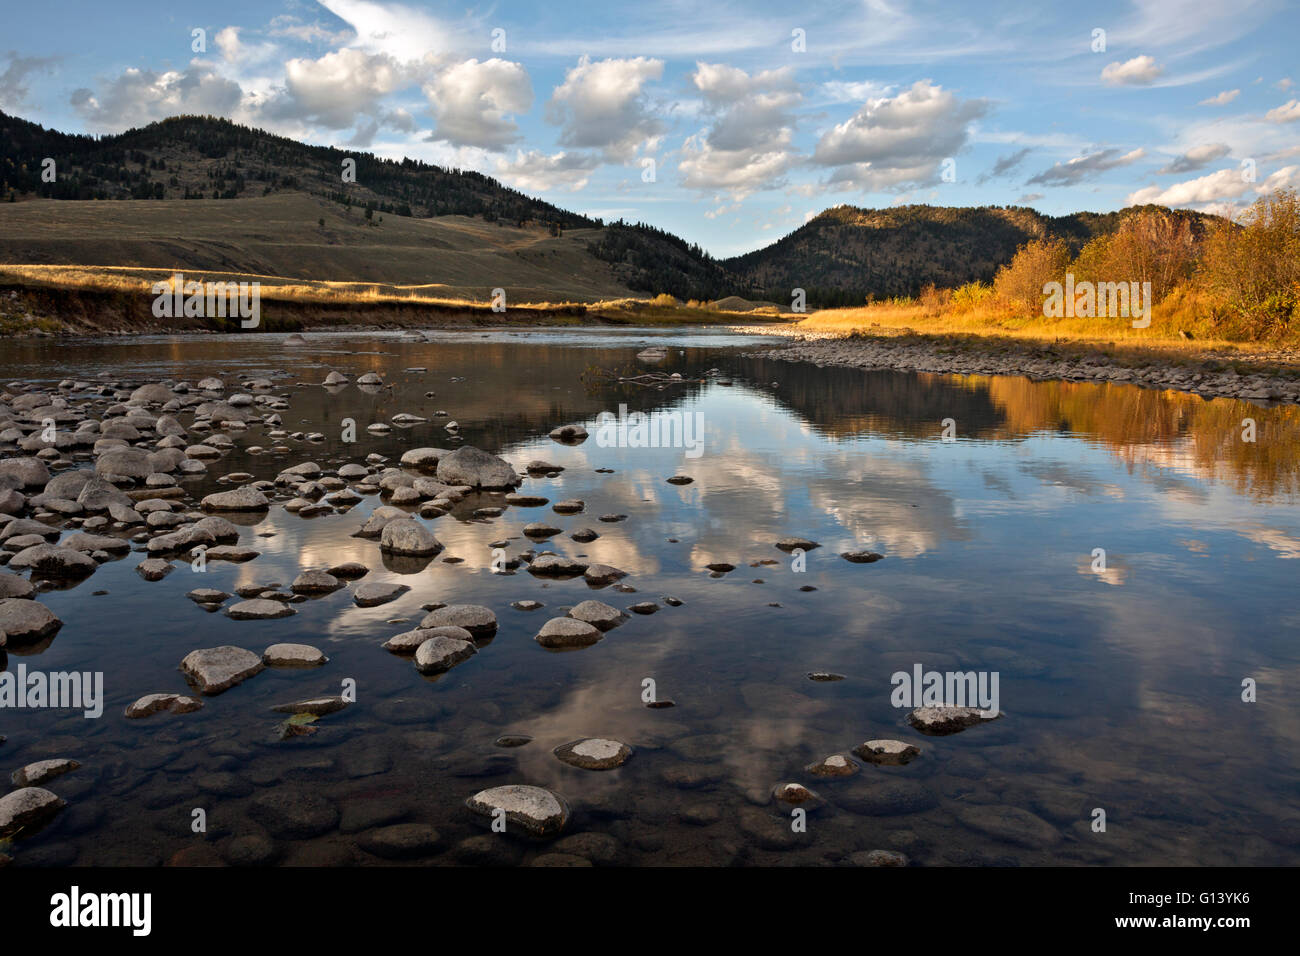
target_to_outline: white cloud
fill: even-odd
[[[25,101],[28,93],[27,78],[34,73],[52,70],[57,60],[52,57],[22,57],[11,51],[3,57],[7,60],[6,68],[0,75],[0,108],[13,109],[22,105]]]
[[[1109,64],[1102,70],[1101,79],[1110,85],[1151,85],[1161,74],[1164,68],[1157,65],[1153,57],[1145,54],[1123,62],[1116,61]]]
[[[98,94],[84,87],[73,92],[70,102],[90,128],[102,131],[119,131],[129,127],[140,126],[172,115],[191,114],[229,116],[240,106],[243,94],[239,84],[216,74],[209,65],[196,61],[182,71],[171,70],[162,72],[129,68],[102,86]]]
[[[1223,91],[1210,98],[1200,101],[1198,105],[1208,106],[1219,105],[1225,105],[1236,99],[1240,94],[1240,89],[1232,89]]]
[[[498,161],[496,172],[499,177],[520,189],[541,192],[558,189],[577,191],[585,187],[591,175],[600,165],[599,157],[594,154],[562,151],[549,155],[540,151],[517,151],[514,159],[508,161],[504,159]]]
[[[663,130],[663,123],[650,112],[644,88],[648,82],[662,78],[664,64],[662,60],[639,57],[631,59],[608,59],[594,62],[584,55],[575,67],[568,70],[562,84],[555,89],[547,107],[547,120],[562,127],[560,141],[568,147],[601,149],[610,161],[625,161],[631,158],[642,145],[654,140]]]
[[[1267,112],[1265,118],[1268,122],[1279,123],[1286,123],[1300,120],[1300,100],[1292,99],[1286,103]]]
[[[923,79],[896,96],[871,98],[850,119],[831,128],[818,141],[811,162],[832,168],[829,183],[834,186],[876,191],[936,183],[937,169],[944,159],[955,156],[969,139],[969,124],[988,110],[988,101],[980,99],[961,100],[952,92]]]
[[[1240,170],[1228,168],[1164,188],[1153,186],[1137,190],[1127,197],[1126,205],[1153,204],[1172,206],[1183,206],[1192,204],[1234,199],[1242,195],[1252,185],[1244,179]]]
[[[375,114],[380,99],[406,82],[404,71],[391,57],[383,54],[368,54],[356,49],[349,48],[325,54],[317,59],[294,58],[285,63],[285,90],[267,109],[272,117],[308,120],[333,129],[346,128],[354,123],[359,113]]]
[[[519,139],[518,126],[507,116],[527,112],[533,104],[533,90],[527,73],[520,64],[495,58],[482,62],[472,59],[448,68],[423,86],[438,127],[432,138],[456,144],[499,150]]]
[[[696,190],[726,190],[739,199],[758,189],[777,185],[796,160],[792,147],[794,120],[790,112],[802,99],[792,70],[786,68],[750,74],[733,66],[700,63],[691,79],[704,98],[703,114],[713,117],[712,127],[688,138],[682,146],[683,158],[679,165],[683,185]]]

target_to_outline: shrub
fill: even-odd
[[[1064,240],[1033,240],[1021,246],[1010,263],[1000,268],[995,275],[993,286],[998,298],[1004,301],[1015,311],[1026,316],[1042,313],[1045,283],[1062,281],[1070,259],[1069,249]]]

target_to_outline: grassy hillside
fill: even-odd
[[[142,200],[122,202],[40,200],[0,204],[0,263],[126,267],[237,274],[246,276],[430,286],[429,294],[476,301],[488,301],[492,288],[505,287],[509,301],[592,301],[629,295],[610,265],[592,259],[586,248],[600,230],[582,227],[554,236],[540,225],[516,226],[463,215],[423,219],[377,214],[368,221],[358,209],[299,192],[230,200]]]

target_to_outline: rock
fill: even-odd
[[[409,591],[410,587],[406,585],[392,582],[370,581],[360,585],[354,590],[353,598],[356,605],[362,607],[373,607],[389,603]]]
[[[621,570],[615,567],[603,564],[590,564],[583,573],[584,579],[590,584],[603,586],[613,583],[627,576],[627,572]]]
[[[804,807],[809,809],[823,805],[824,801],[816,792],[798,783],[785,783],[774,788],[773,795],[777,802],[789,807]]]
[[[558,427],[550,431],[549,436],[552,440],[566,444],[580,444],[588,438],[588,432],[583,426],[574,424]]]
[[[435,674],[444,672],[473,656],[478,651],[472,640],[464,640],[442,633],[437,633],[420,643],[415,652],[415,666],[421,674]]]
[[[283,839],[306,840],[334,830],[340,820],[337,809],[322,797],[308,790],[286,787],[263,793],[252,800],[247,811],[249,817],[261,825],[274,837]]]
[[[994,713],[971,707],[920,707],[908,714],[908,723],[922,733],[933,736],[940,736],[954,734],[986,721],[1001,718],[1001,713]]]
[[[788,553],[797,550],[808,551],[820,547],[818,543],[807,539],[796,537],[785,537],[776,542],[775,547]]]
[[[78,761],[70,759],[47,759],[30,764],[14,772],[11,776],[11,783],[15,788],[39,786],[52,779],[61,775],[78,769],[81,765]]]
[[[832,672],[820,671],[815,672],[809,672],[807,675],[808,679],[817,682],[837,682],[845,679],[845,675]]]
[[[412,518],[400,518],[389,522],[382,528],[380,549],[392,554],[418,556],[434,555],[442,550],[443,546],[432,533]]]
[[[204,703],[197,698],[169,693],[158,693],[143,696],[125,709],[125,718],[137,719],[147,717],[162,711],[177,714],[189,713],[201,709]]]
[[[233,490],[210,494],[202,499],[201,506],[204,510],[215,511],[260,511],[269,509],[269,501],[261,491],[249,484]]]
[[[347,580],[352,580],[362,578],[369,573],[369,568],[358,562],[346,562],[327,569],[328,573],[336,578]]]
[[[453,485],[466,485],[473,488],[500,489],[512,488],[519,484],[519,479],[511,465],[499,457],[470,446],[463,446],[442,457],[438,462],[436,476],[440,481]]]
[[[34,574],[45,577],[62,578],[75,578],[87,576],[98,568],[98,563],[89,556],[71,548],[48,544],[39,544],[24,549],[15,554],[8,564],[11,569],[25,570],[30,569]]]
[[[498,737],[494,742],[495,746],[506,748],[515,748],[527,745],[534,739],[531,736],[522,734],[509,734]]]
[[[693,483],[694,479],[691,476],[677,475],[666,479],[667,483],[675,485],[687,485]]]
[[[866,762],[883,765],[899,765],[906,764],[920,754],[920,749],[913,745],[890,739],[877,739],[867,741],[853,749],[854,754]]]
[[[36,589],[27,579],[5,571],[0,571],[0,599],[15,598],[28,598],[36,593]]]
[[[400,462],[403,466],[427,469],[432,469],[436,467],[440,459],[450,453],[446,449],[427,447],[408,449],[401,455]]]
[[[261,598],[256,598],[239,602],[226,609],[226,615],[235,620],[264,620],[284,618],[295,614],[296,610],[288,604],[278,601]]]
[[[547,648],[572,648],[589,646],[599,641],[603,636],[600,630],[588,623],[565,617],[548,620],[535,637],[536,642]]]
[[[292,643],[280,643],[269,646],[263,653],[262,658],[264,664],[269,667],[284,667],[288,668],[320,666],[328,662],[329,658],[318,649],[309,645]]]
[[[331,696],[305,700],[287,704],[275,705],[271,709],[276,712],[287,713],[296,715],[307,714],[316,717],[322,717],[342,710],[349,705],[349,701],[340,696]]]
[[[62,626],[62,621],[42,604],[36,601],[22,598],[7,598],[0,601],[0,646],[18,646],[41,641],[56,634]]]
[[[581,513],[585,507],[584,501],[574,499],[557,502],[551,507],[555,513],[564,515]]]
[[[60,546],[85,553],[92,553],[96,551],[102,551],[112,554],[124,554],[130,552],[130,543],[124,539],[108,536],[98,535],[81,532],[70,535],[60,542]]]
[[[860,772],[861,767],[843,754],[834,754],[808,765],[804,768],[806,772],[814,776],[825,778],[842,778],[852,776]]]
[[[473,635],[464,628],[452,626],[442,626],[431,628],[419,628],[396,635],[384,643],[383,647],[393,653],[402,654],[414,654],[422,644],[435,637],[440,636],[463,642],[473,643]]]
[[[629,611],[642,615],[650,615],[655,613],[660,609],[659,605],[654,602],[645,601],[637,603],[629,606]]]
[[[361,835],[357,842],[362,850],[385,859],[414,859],[428,856],[437,852],[441,845],[441,837],[436,829],[426,824],[414,823],[402,823],[371,830]]]
[[[552,553],[543,553],[537,557],[529,564],[528,569],[530,573],[536,576],[575,577],[584,573],[588,566],[586,562]]]
[[[51,479],[49,471],[44,462],[34,457],[0,459],[0,479],[13,478],[21,488],[44,488]]]
[[[625,616],[620,610],[602,602],[594,600],[587,600],[578,604],[569,611],[567,616],[592,625],[605,632],[616,626],[624,620]]]
[[[428,629],[450,626],[463,628],[476,638],[484,638],[492,636],[497,630],[497,620],[495,614],[488,608],[478,605],[452,605],[431,611],[421,620],[419,628]]]
[[[181,670],[203,695],[215,695],[225,691],[262,671],[265,666],[260,656],[244,649],[228,645],[192,651],[181,662]]]
[[[159,581],[172,572],[173,566],[169,561],[158,558],[152,558],[141,561],[136,567],[137,573],[147,581],[154,582]]]
[[[910,861],[906,855],[900,852],[880,849],[856,852],[850,855],[849,860],[852,865],[863,867],[907,867]]]
[[[123,447],[109,449],[96,459],[95,470],[97,475],[111,482],[116,479],[131,479],[141,482],[145,481],[155,470],[147,452],[138,448]]]
[[[327,594],[339,589],[345,585],[328,572],[316,570],[302,571],[290,585],[290,590],[299,594]]]
[[[541,522],[534,522],[526,525],[523,529],[523,534],[532,539],[540,540],[560,534],[563,529]]]
[[[633,749],[623,742],[606,738],[583,738],[556,747],[553,751],[554,755],[563,762],[582,769],[593,770],[609,770],[623,765],[633,754]]]
[[[881,554],[869,551],[851,551],[840,554],[842,558],[852,563],[872,563],[883,558]]]
[[[724,574],[729,572],[735,570],[735,565],[724,562],[715,562],[706,565],[707,569],[715,574]]]
[[[543,788],[523,785],[508,785],[480,791],[466,801],[466,805],[471,812],[490,821],[504,814],[507,832],[522,831],[531,837],[544,838],[557,836],[567,824],[570,814],[569,806],[561,796]]]
[[[1056,846],[1062,839],[1060,832],[1048,822],[1028,811],[1015,807],[1005,806],[973,805],[964,807],[957,811],[957,817],[963,825],[1001,841],[1030,849]]]
[[[10,838],[21,832],[40,827],[66,806],[66,802],[49,791],[39,787],[25,787],[0,797],[0,839]]]

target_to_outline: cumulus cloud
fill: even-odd
[[[293,119],[316,123],[332,129],[342,129],[353,125],[359,114],[375,115],[380,99],[403,84],[406,78],[402,67],[386,54],[369,54],[350,48],[328,53],[317,59],[295,58],[285,63],[285,87],[267,107],[267,114],[278,119]]]
[[[1240,94],[1240,89],[1234,89],[1230,90],[1226,90],[1204,100],[1200,101],[1198,105],[1208,106],[1225,105],[1236,99]]]
[[[704,114],[713,117],[712,127],[687,139],[682,148],[683,158],[679,165],[683,186],[704,190],[727,190],[738,199],[760,188],[776,185],[796,160],[792,145],[794,120],[790,110],[802,100],[792,69],[786,68],[750,74],[733,66],[699,63],[691,79],[704,98]]]
[[[48,71],[52,69],[57,61],[54,57],[21,57],[14,51],[10,51],[2,57],[7,62],[4,72],[0,74],[0,108],[13,109],[21,106],[25,102],[28,92],[28,77],[35,73]]]
[[[423,89],[438,127],[431,139],[445,141],[455,145],[472,146],[499,151],[520,138],[517,125],[508,116],[529,111],[533,102],[533,91],[528,74],[520,64],[495,58],[481,62],[474,58],[446,69],[424,85]]]
[[[159,72],[129,68],[103,85],[98,93],[87,88],[80,88],[71,95],[70,103],[93,130],[118,131],[130,127],[143,125],[172,115],[189,114],[228,116],[240,106],[243,94],[239,84],[219,75],[208,65],[195,61],[183,71],[174,70]]]
[[[1243,176],[1240,170],[1228,168],[1164,188],[1153,186],[1140,189],[1130,194],[1126,201],[1128,205],[1148,204],[1152,203],[1169,206],[1180,206],[1234,199],[1244,194],[1251,185]]]
[[[1202,145],[1191,148],[1157,171],[1158,174],[1184,174],[1201,169],[1229,154],[1230,148],[1227,144],[1216,143]]]
[[[931,184],[938,181],[937,170],[944,159],[954,156],[969,140],[969,123],[988,112],[988,101],[981,99],[960,99],[951,91],[923,79],[896,96],[871,98],[849,119],[831,128],[818,140],[811,162],[831,168],[830,186],[876,191]]]
[[[568,70],[562,83],[555,89],[547,106],[547,121],[562,127],[560,139],[564,145],[577,148],[602,150],[608,160],[624,162],[631,158],[642,145],[657,138],[663,132],[663,123],[650,112],[644,86],[662,77],[664,64],[662,60],[639,57],[628,59],[607,59],[594,62],[584,55],[575,67]]]
[[[1300,120],[1300,100],[1292,99],[1285,104],[1268,111],[1265,116],[1266,121],[1277,123],[1286,123]]]
[[[1163,72],[1163,67],[1159,67],[1152,56],[1142,55],[1123,62],[1116,61],[1109,64],[1102,70],[1101,79],[1111,85],[1151,85]]]
[[[1101,173],[1133,163],[1145,156],[1145,150],[1139,148],[1122,155],[1116,148],[1108,148],[1096,152],[1073,158],[1064,163],[1058,162],[1048,169],[1036,175],[1027,181],[1026,185],[1063,186],[1073,185],[1090,179]]]
[[[600,158],[597,154],[566,151],[549,154],[534,150],[525,152],[519,149],[512,160],[500,159],[496,169],[497,176],[522,190],[542,192],[561,189],[571,191],[577,191],[585,187],[591,175],[600,165]]]

